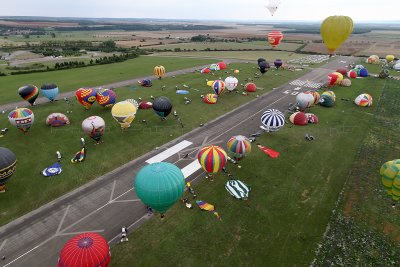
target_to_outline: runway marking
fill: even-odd
[[[133,226],[143,219],[144,218],[148,217],[147,213],[133,223],[127,227],[128,230]],[[108,245],[109,244],[114,240],[119,237],[120,237],[120,234],[118,234],[108,241]]]
[[[201,168],[201,166],[197,159],[196,159],[182,169],[181,170],[184,175],[185,179],[189,177],[192,174]]]
[[[113,197],[116,185],[116,180],[114,180],[111,193],[110,195],[110,199],[109,202],[111,202]]]
[[[142,200],[138,199],[130,199],[128,200],[121,200],[113,201],[113,203],[117,203],[130,202],[137,202]]]
[[[7,241],[7,239],[6,239],[1,243],[0,247],[0,251],[4,248]]]
[[[104,232],[104,228],[103,230],[91,230],[85,231],[73,232],[65,233],[57,234],[57,236],[75,235],[77,235],[89,232],[95,232],[97,233]]]
[[[65,219],[71,205],[68,205],[66,209],[60,222],[56,231],[56,235],[57,234],[59,233],[63,223]]]
[[[169,148],[162,152],[147,160],[146,159],[146,163],[151,164],[157,162],[161,162],[166,159],[184,149],[192,144],[193,143],[185,140]]]
[[[76,225],[94,214],[116,200],[129,192],[134,189],[133,187],[131,188],[114,199],[112,201],[108,202],[95,210],[91,212],[66,228],[58,233],[58,235],[61,235],[62,233]],[[6,267],[23,257],[28,254],[35,250],[39,247],[45,244],[51,240],[55,237],[57,237],[57,235],[54,235],[43,241],[31,249],[24,253],[5,265],[3,266]],[[247,118],[248,119],[243,120],[217,136],[210,141],[213,141],[221,136],[227,132],[240,125],[251,118],[264,111],[266,109],[264,108],[255,113]],[[285,95],[272,103],[266,106],[266,108],[267,108],[281,100],[287,96]],[[136,224],[136,223],[146,216],[146,215],[131,225],[132,226]],[[191,181],[193,181],[197,179],[201,174],[200,174]]]
[[[307,83],[307,81],[297,80],[295,80],[289,83],[290,85],[301,86]]]

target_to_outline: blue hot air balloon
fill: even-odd
[[[43,84],[40,90],[43,95],[51,101],[54,101],[57,96],[58,96],[59,90],[56,84],[48,83],[44,84]]]

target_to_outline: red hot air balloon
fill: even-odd
[[[282,39],[283,39],[283,35],[281,31],[272,31],[268,33],[268,41],[270,45],[274,48],[279,45]]]
[[[109,247],[106,240],[100,235],[96,233],[84,233],[76,236],[71,239],[66,243],[61,251],[58,261],[58,267],[107,267],[110,262],[111,258]]]
[[[328,76],[328,85],[330,86],[334,86],[336,83],[339,77],[338,75],[334,73],[330,73]]]

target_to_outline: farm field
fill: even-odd
[[[279,51],[265,50],[267,51],[224,51],[222,54],[221,51],[209,51],[187,52],[162,52],[153,54],[156,56],[173,56],[184,57],[207,58],[215,58],[222,59],[226,58],[239,59],[253,61],[257,61],[257,59],[261,57],[265,58],[270,61],[279,58],[285,61],[290,59],[294,59],[303,57],[305,55],[297,54],[293,52]]]
[[[246,201],[236,200],[227,193],[224,187],[227,177],[223,174],[217,175],[214,182],[202,180],[193,186],[199,199],[214,204],[222,219],[220,222],[213,214],[202,211],[196,207],[189,211],[181,202],[174,205],[163,222],[156,216],[129,236],[132,241],[116,245],[112,250],[112,266],[151,266],[163,261],[166,266],[187,265],[196,264],[200,266],[242,265],[251,266],[271,265],[278,266],[308,266],[313,261],[318,243],[329,242],[326,250],[320,252],[317,266],[325,266],[333,261],[338,265],[347,261],[349,266],[375,264],[370,266],[395,266],[400,261],[399,247],[379,230],[377,236],[372,236],[368,245],[363,238],[363,246],[353,246],[353,239],[347,238],[346,249],[351,257],[346,261],[335,261],[341,240],[332,239],[324,240],[322,238],[343,186],[353,184],[352,179],[356,179],[355,186],[345,187],[346,197],[356,194],[371,206],[367,207],[373,212],[375,206],[381,206],[380,210],[391,223],[392,228],[397,229],[399,210],[390,208],[390,201],[381,185],[378,171],[381,163],[370,164],[365,152],[360,160],[360,147],[369,146],[381,147],[383,143],[375,143],[370,137],[377,126],[382,139],[393,131],[381,125],[376,118],[380,117],[383,109],[389,109],[393,105],[382,96],[397,94],[399,83],[370,77],[365,79],[355,79],[351,88],[334,87],[337,98],[334,108],[313,107],[309,110],[319,116],[319,124],[302,127],[289,124],[277,133],[263,134],[256,142],[278,151],[282,154],[276,159],[270,158],[253,145],[252,151],[240,164],[240,169],[233,165],[228,165],[228,170],[234,177],[243,181],[251,186],[250,198]],[[365,92],[373,95],[376,104],[370,108],[361,108],[348,101]],[[357,175],[368,165],[368,183],[372,185],[368,196],[363,196],[363,188],[365,178]],[[347,228],[348,234],[361,243],[363,235],[358,232],[352,233],[353,228]],[[315,141],[308,141],[303,138],[306,133],[311,134],[315,137]],[[363,221],[362,213],[364,209],[358,209],[357,221]],[[388,114],[384,121],[387,126],[392,122]],[[380,157],[396,157],[394,153],[387,155],[381,152]],[[335,229],[338,234],[342,225],[337,225]],[[399,141],[400,135],[396,136],[391,142]],[[353,203],[358,207],[356,199]],[[377,252],[385,249],[385,253]],[[369,196],[375,199],[370,201]]]
[[[0,219],[0,224],[4,224],[17,217],[44,204],[133,159],[201,125],[243,104],[257,96],[256,94],[262,94],[281,84],[294,79],[307,72],[306,70],[294,72],[280,70],[276,71],[270,70],[264,78],[253,80],[259,88],[259,92],[244,97],[241,93],[244,87],[238,86],[240,93],[227,93],[220,97],[217,105],[207,105],[202,102],[200,95],[212,92],[211,88],[206,86],[206,79],[214,79],[220,75],[224,78],[228,75],[223,71],[216,72],[215,76],[196,73],[171,77],[153,81],[153,86],[149,88],[141,87],[137,84],[129,87],[120,88],[116,90],[118,101],[128,98],[150,100],[151,95],[156,97],[163,95],[169,97],[182,120],[184,128],[180,127],[171,114],[166,121],[161,121],[152,110],[139,110],[131,127],[127,132],[122,132],[118,124],[112,117],[109,110],[101,107],[95,103],[90,110],[86,110],[74,99],[70,99],[72,106],[63,100],[31,107],[35,117],[35,122],[29,132],[25,135],[9,124],[6,114],[0,115],[0,124],[2,128],[8,127],[9,131],[6,136],[1,139],[3,145],[15,152],[19,161],[17,170],[8,183],[7,193],[2,195],[2,207]],[[84,163],[74,164],[69,162],[76,152],[80,150],[80,138],[85,136],[81,130],[81,121],[92,115],[102,116],[106,123],[106,130],[104,136],[104,143],[96,147],[90,137],[85,137],[88,149],[87,159]],[[61,175],[49,179],[42,176],[39,172],[56,161],[55,153],[58,149],[64,156],[62,161],[63,171]],[[59,128],[50,128],[45,125],[45,119],[51,112],[60,112],[66,114],[70,119],[71,125]],[[238,79],[244,83],[244,78],[253,77],[256,70],[256,64],[237,64],[231,63],[228,68],[228,72],[232,68],[239,69]],[[190,94],[186,96],[193,100],[191,104],[185,105],[184,96],[175,93],[176,86],[183,88],[183,84],[190,86]],[[172,59],[178,64],[182,65],[183,60]],[[162,91],[163,84],[167,88]],[[71,109],[72,113],[65,113]],[[141,120],[146,120],[145,125]]]
[[[1,95],[0,104],[22,100],[17,92],[18,88],[27,84],[33,84],[39,87],[43,84],[48,82],[52,82],[57,84],[61,92],[66,92],[75,90],[81,87],[92,87],[114,82],[124,80],[132,79],[136,77],[140,77],[152,74],[154,66],[159,65],[164,65],[167,71],[182,69],[199,65],[212,63],[215,61],[208,59],[193,59],[158,57],[140,56],[140,57],[120,63],[79,68],[57,71],[8,76],[0,77],[0,93]]]

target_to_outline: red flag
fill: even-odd
[[[258,145],[259,148],[265,153],[271,157],[274,158],[278,157],[280,154],[280,153],[271,149],[265,147],[261,145]]]

